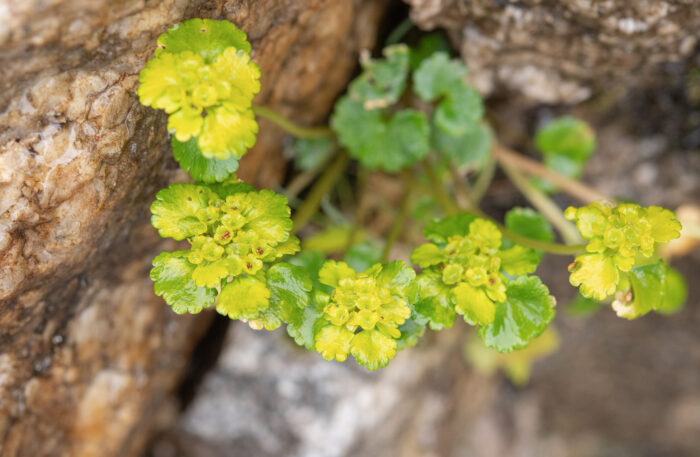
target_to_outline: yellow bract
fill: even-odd
[[[140,74],[140,85],[137,91],[142,104],[164,110],[169,114],[168,129],[178,141],[185,142],[196,136],[203,157],[223,160],[232,156],[240,157],[255,144],[258,127],[251,109],[253,97],[260,89],[260,70],[246,52],[229,47],[219,54],[210,65],[200,55],[188,50],[176,53],[161,52],[147,64]]]

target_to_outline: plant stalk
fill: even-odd
[[[509,165],[530,174],[535,175],[550,180],[565,192],[586,204],[596,201],[609,201],[614,202],[614,200],[594,189],[576,180],[571,179],[546,167],[539,163],[504,147],[496,143],[492,149],[492,153],[496,160],[501,164]]]
[[[403,174],[403,187],[404,187],[399,208],[399,211],[388,235],[385,243],[381,258],[382,263],[386,262],[393,246],[401,234],[409,214],[411,206],[410,198],[413,188],[413,175],[411,170],[405,170]]]
[[[268,120],[272,122],[290,134],[298,138],[304,138],[308,139],[328,137],[334,134],[331,128],[326,126],[318,127],[303,127],[296,124],[272,109],[258,105],[253,105],[252,109],[255,115]]]
[[[341,150],[314,184],[302,204],[295,213],[293,217],[293,227],[292,232],[296,233],[304,227],[318,210],[322,199],[331,189],[345,169],[349,159],[347,151]]]
[[[561,210],[549,197],[534,186],[517,168],[505,163],[501,163],[501,167],[515,185],[520,191],[532,204],[557,230],[561,235],[565,243],[569,245],[580,243],[582,240],[575,225],[565,218]]]

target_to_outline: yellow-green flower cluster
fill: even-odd
[[[443,283],[450,285],[454,285],[459,283],[466,284],[472,288],[481,288],[492,301],[501,302],[505,300],[505,290],[504,277],[501,271],[501,259],[499,252],[502,241],[500,232],[493,223],[479,218],[471,224],[469,233],[466,237],[457,235],[448,238],[448,244],[441,250],[445,255],[445,259],[441,266]]]
[[[654,253],[657,243],[664,243],[680,236],[681,224],[676,220],[673,212],[665,208],[654,206],[644,208],[637,204],[625,203],[616,206],[606,203],[593,203],[585,207],[577,208],[570,207],[564,212],[567,218],[575,222],[582,236],[589,241],[586,247],[588,253],[577,256],[569,268],[571,272],[570,281],[573,286],[580,286],[581,295],[601,300],[615,293],[623,273],[629,272],[634,266],[649,263]]]
[[[262,269],[264,262],[270,262],[284,255],[299,251],[298,238],[290,235],[291,227],[290,211],[285,198],[268,190],[256,192],[240,192],[222,197],[205,186],[190,184],[175,184],[160,192],[151,208],[153,214],[152,222],[162,236],[189,240],[191,247],[185,259],[195,267],[191,276],[197,287],[215,287],[224,278],[243,274],[254,275]]]
[[[411,260],[422,267],[426,275],[438,275],[446,285],[454,286],[451,292],[456,311],[464,316],[465,320],[472,325],[479,324],[483,325],[491,323],[495,317],[496,304],[506,301],[506,284],[507,278],[504,273],[515,275],[531,273],[535,270],[538,260],[534,252],[518,245],[502,250],[502,235],[495,224],[487,220],[477,218],[469,224],[468,233],[464,235],[450,235],[445,244],[426,243],[415,249],[411,256]]]
[[[200,29],[184,26],[173,30],[159,39],[160,48],[142,71],[139,78],[140,85],[137,91],[142,104],[164,110],[169,114],[168,128],[178,141],[185,142],[195,136],[203,157],[223,160],[232,156],[241,157],[255,142],[258,129],[252,110],[252,99],[260,89],[260,70],[245,50],[230,46],[224,48],[204,49],[194,45],[189,49],[182,39],[169,47],[162,44],[169,42],[167,35],[181,35],[194,34],[189,39],[193,41],[200,40],[208,33],[225,33],[228,29],[231,34],[242,34],[231,23],[196,19],[202,24]]]
[[[387,265],[378,264],[361,273],[357,273],[344,262],[326,261],[319,273],[320,282],[335,288],[323,310],[322,318],[324,323],[320,327],[315,336],[315,348],[326,359],[344,361],[350,353],[363,365],[372,370],[386,365],[396,352],[397,340],[401,335],[399,328],[412,314],[404,290],[415,277],[415,273],[402,262],[393,262]]]

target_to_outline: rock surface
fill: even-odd
[[[698,43],[700,23],[700,10],[695,0],[496,0],[405,0],[411,7],[411,18],[423,28],[443,27],[448,30],[470,69],[472,82],[484,93],[511,91],[513,95],[522,95],[531,101],[549,103],[574,103],[589,98],[592,94],[619,84],[640,85],[653,81],[655,68],[663,63],[680,61],[692,54]]]
[[[156,37],[174,23],[192,17],[227,18],[246,30],[263,73],[263,90],[256,100],[309,123],[321,121],[353,70],[360,50],[372,46],[385,1],[365,0],[185,1],[101,0],[1,1],[0,6],[0,456],[137,456],[151,431],[169,420],[174,399],[172,394],[194,343],[211,316],[195,318],[174,316],[154,293],[147,274],[152,257],[165,246],[147,224],[147,209],[156,192],[170,181],[182,179],[170,157],[163,114],[140,106],[135,96],[138,73],[154,50]],[[243,162],[240,175],[258,185],[273,185],[280,177],[284,166],[279,154],[282,132],[263,122],[257,146]]]

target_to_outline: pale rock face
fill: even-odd
[[[170,418],[161,416],[173,403],[172,392],[186,363],[188,352],[209,318],[176,317],[154,293],[148,275],[151,260],[160,249],[174,246],[161,242],[148,224],[148,208],[157,191],[174,179],[181,179],[170,156],[164,114],[139,105],[135,92],[139,71],[153,52],[157,36],[173,24],[191,17],[227,18],[246,31],[253,45],[253,57],[263,71],[263,89],[256,102],[271,106],[303,123],[321,122],[356,65],[359,50],[373,46],[375,30],[386,2],[370,0],[277,0],[261,2],[255,0],[203,1],[171,0],[148,2],[141,0],[0,0],[0,456],[137,456],[152,430]],[[278,152],[283,133],[263,121],[257,147],[243,160],[240,175],[259,186],[275,184],[285,167]]]
[[[448,30],[470,69],[472,81],[484,94],[507,90],[532,102],[547,103],[576,103],[591,97],[596,91],[622,84],[626,86],[647,84],[654,79],[654,72],[660,64],[679,61],[689,57],[696,47],[700,25],[700,9],[694,0],[522,0],[405,0],[411,7],[411,18],[423,28],[443,27]]]

